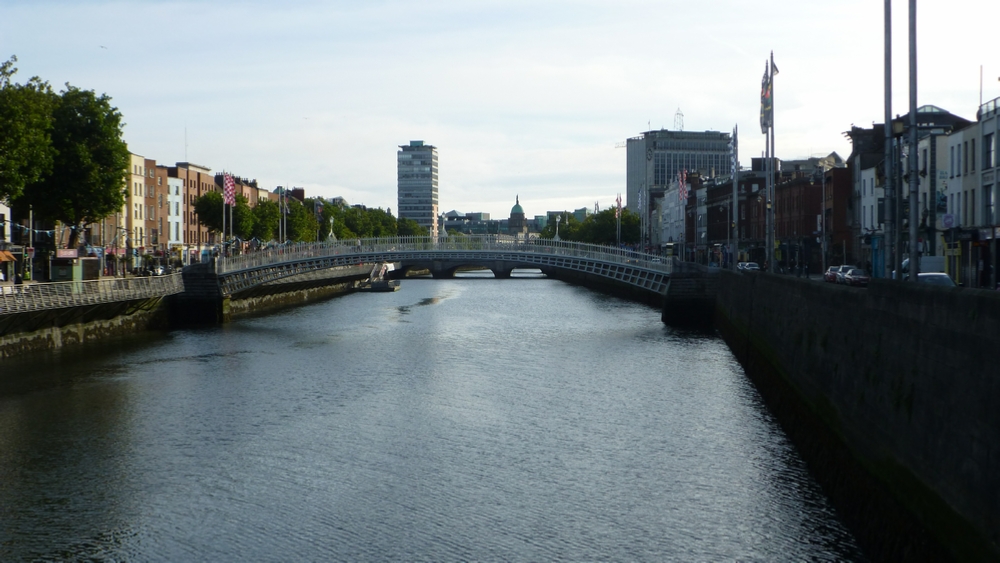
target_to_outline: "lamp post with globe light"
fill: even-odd
[[[561,220],[561,215],[557,215],[555,219],[556,223],[556,227],[554,239],[552,240],[559,241],[560,241],[560,238],[558,232],[559,228],[559,224]]]

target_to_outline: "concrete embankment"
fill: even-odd
[[[168,328],[169,320],[165,304],[166,298],[151,298],[82,307],[35,311],[0,316],[0,359],[30,353],[44,352],[69,346],[75,346],[113,338],[132,335],[144,331]]]
[[[208,325],[222,323],[241,316],[275,310],[325,299],[353,290],[355,282],[368,276],[371,264],[327,269],[280,280],[259,286],[230,297],[220,296],[218,280],[205,268],[190,276],[185,273],[185,292],[165,297],[0,315],[0,359],[24,354],[43,352],[147,332],[193,325]]]
[[[620,282],[600,275],[561,268],[541,268],[542,272],[548,277],[568,283],[582,286],[592,290],[622,298],[659,307],[663,307],[663,296],[653,292],[625,283]]]
[[[865,290],[765,274],[720,272],[715,313],[716,326],[848,521],[869,553],[878,560],[932,560],[991,561],[1000,558],[1000,369],[995,352],[1000,332],[1000,293],[875,281]]]

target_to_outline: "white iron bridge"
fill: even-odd
[[[388,262],[399,264],[402,269],[428,270],[436,277],[450,277],[461,267],[489,268],[497,277],[509,277],[512,270],[520,268],[532,268],[555,274],[560,270],[577,272],[610,280],[662,295],[666,295],[672,268],[672,260],[653,255],[613,247],[545,239],[526,239],[500,235],[483,235],[440,238],[406,237],[363,239],[275,246],[271,248],[215,259],[215,271],[222,296],[230,296],[257,286],[330,268]]]

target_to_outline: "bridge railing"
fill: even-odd
[[[8,285],[0,286],[0,315],[48,309],[53,309],[159,297],[182,292],[184,288],[180,273],[164,276],[104,279],[96,280],[43,283],[31,283],[20,285]]]
[[[611,262],[640,264],[647,268],[670,272],[672,261],[659,256],[616,247],[547,239],[531,239],[527,240],[505,235],[476,235],[468,236],[435,238],[427,237],[396,237],[342,240],[328,242],[287,244],[234,256],[217,258],[216,269],[218,274],[254,269],[289,262],[328,257],[377,254],[402,254],[424,252],[512,252],[577,257]]]

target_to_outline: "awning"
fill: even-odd
[[[16,261],[15,257],[8,251],[0,250],[0,262],[11,261]]]

